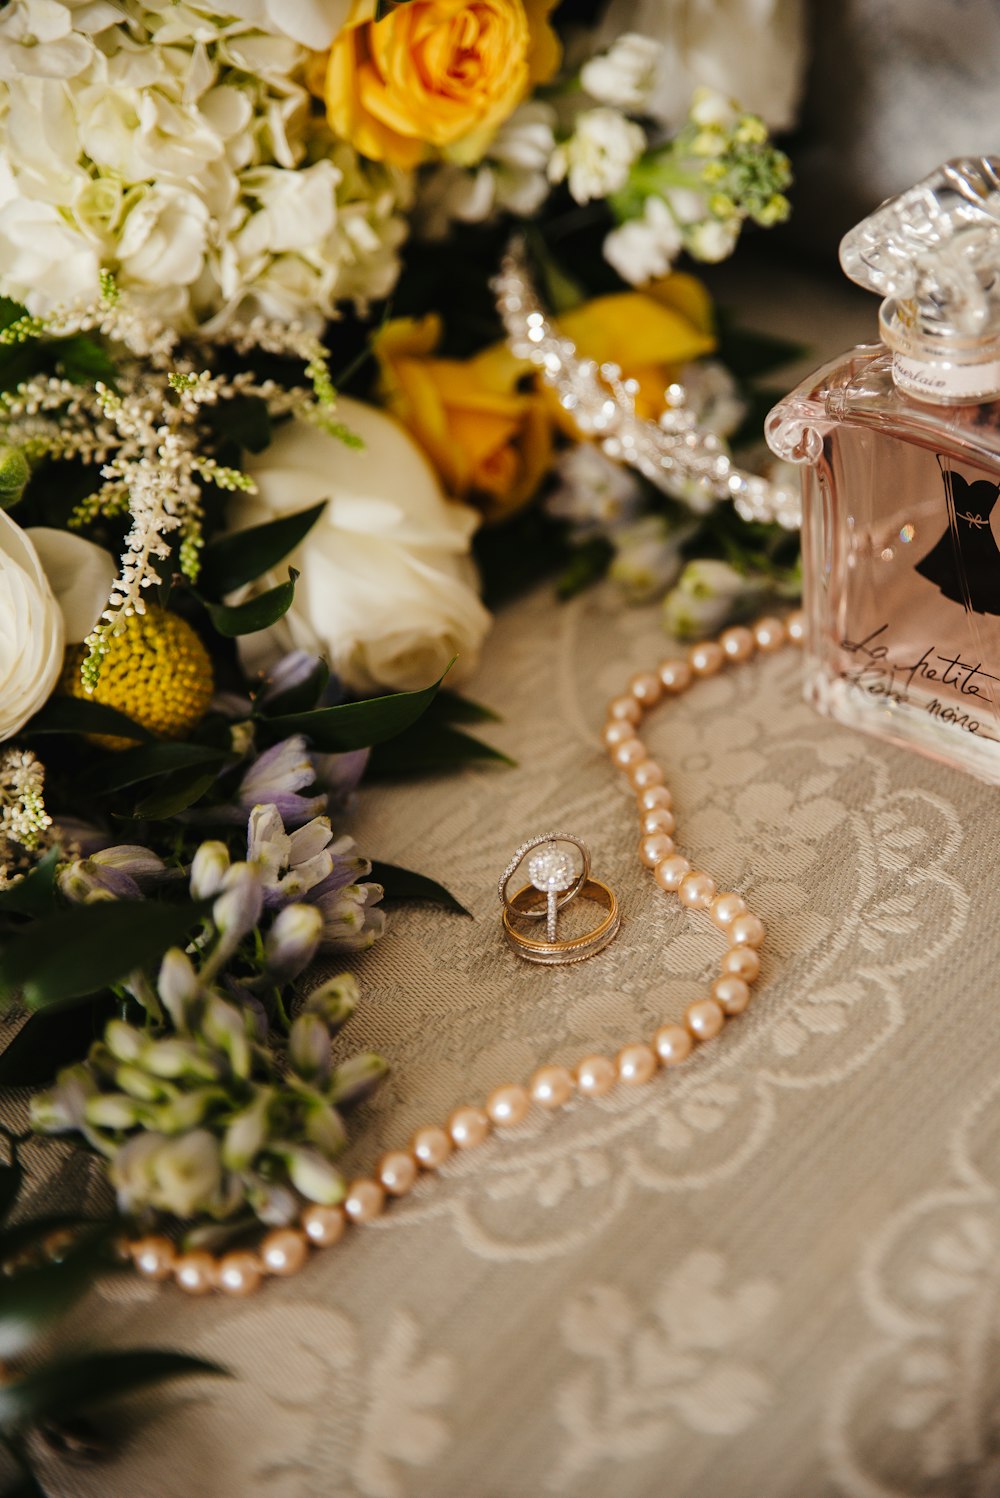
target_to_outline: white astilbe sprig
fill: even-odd
[[[40,856],[53,842],[52,819],[46,811],[44,801],[44,766],[31,751],[9,748],[0,753],[0,890],[20,881]]]
[[[111,278],[103,277],[100,300],[88,306],[59,307],[45,321],[25,315],[0,332],[0,345],[97,334],[116,347],[115,383],[78,384],[60,375],[37,375],[0,396],[0,440],[22,451],[28,461],[77,459],[98,470],[102,482],[76,506],[68,524],[77,529],[129,511],[132,520],[123,548],[121,571],[99,622],[86,641],[90,651],[82,667],[83,684],[93,691],[110,638],[121,631],[127,618],[145,613],[145,591],[164,582],[176,546],[180,572],[196,582],[202,545],[203,487],[206,483],[228,492],[255,492],[254,482],[238,469],[219,463],[210,450],[216,441],[207,422],[208,411],[222,402],[248,396],[263,400],[271,417],[297,413],[350,442],[353,438],[334,418],[335,392],[323,344],[303,326],[257,318],[245,325],[235,325],[211,343],[181,338],[120,295]],[[243,355],[256,349],[303,362],[310,385],[283,386],[273,379],[259,380],[251,370],[222,375],[210,368],[221,341]]]

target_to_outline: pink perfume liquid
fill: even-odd
[[[817,708],[840,721],[1000,783],[1000,404],[932,405],[900,392],[892,382],[892,356],[879,345],[856,350],[820,371],[777,406],[768,419],[768,441],[777,455],[803,465],[803,591],[808,624],[806,647],[807,695]]]

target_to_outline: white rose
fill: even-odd
[[[643,216],[625,222],[606,236],[603,247],[605,258],[626,282],[639,286],[666,275],[683,246],[682,234],[667,203],[657,196],[646,199]]]
[[[455,654],[465,675],[473,667],[491,620],[479,599],[468,545],[478,517],[468,508],[445,500],[431,466],[401,426],[379,410],[346,398],[338,403],[338,417],[365,442],[364,450],[353,450],[314,426],[295,419],[279,429],[270,447],[245,465],[259,487],[257,496],[236,500],[230,513],[236,528],[259,524],[327,499],[326,509],[302,545],[265,584],[281,581],[290,565],[300,572],[293,609],[270,631],[240,638],[243,662],[256,671],[295,646],[326,655],[334,672],[352,689],[364,692],[385,688],[404,690],[424,687],[440,676]]]
[[[168,186],[152,186],[129,212],[117,247],[121,285],[160,289],[190,285],[200,274],[203,266],[209,226],[208,210],[201,198],[185,190]]]
[[[608,47],[624,32],[636,32],[663,45],[656,86],[647,103],[647,111],[661,124],[674,128],[684,121],[693,93],[701,84],[738,99],[742,108],[761,115],[772,130],[788,129],[795,121],[806,60],[805,7],[803,0],[612,0],[602,19],[597,38],[598,45]]]
[[[582,68],[580,78],[585,91],[601,103],[633,113],[644,113],[656,86],[658,69],[663,53],[661,42],[629,31],[617,39],[607,53],[591,58]]]
[[[57,304],[94,300],[99,286],[100,258],[95,248],[81,233],[66,222],[54,206],[25,198],[8,201],[0,210],[0,293],[24,304],[34,315],[45,315]]]
[[[646,147],[646,136],[642,128],[615,109],[597,108],[584,111],[577,117],[573,135],[556,149],[549,161],[549,178],[555,183],[567,178],[571,195],[580,204],[610,195],[624,186],[633,163]]]
[[[64,640],[63,618],[34,544],[5,511],[0,511],[0,741],[10,739],[44,704],[54,689],[62,668]]]
[[[105,549],[72,532],[36,526],[24,532],[35,549],[63,617],[65,644],[82,643],[94,628],[107,604],[118,570],[116,559]]]

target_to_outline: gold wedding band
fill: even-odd
[[[599,880],[588,878],[579,890],[577,898],[592,901],[606,908],[607,914],[597,927],[574,938],[560,941],[541,941],[525,935],[513,924],[516,917],[536,918],[539,907],[545,907],[546,894],[529,885],[519,890],[504,909],[502,919],[506,939],[514,951],[526,960],[546,964],[570,963],[586,959],[604,948],[616,935],[621,923],[620,909],[614,892]]]

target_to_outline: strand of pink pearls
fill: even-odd
[[[714,880],[676,850],[673,802],[661,768],[649,755],[638,734],[644,715],[667,697],[679,695],[696,681],[716,675],[725,665],[747,662],[756,652],[768,653],[803,640],[803,616],[796,612],[785,619],[763,617],[752,626],[728,628],[717,640],[698,643],[682,658],[665,659],[657,670],[633,675],[625,693],[611,700],[602,738],[613,764],[625,774],[636,796],[641,828],[638,856],[663,891],[674,893],[685,908],[704,911],[729,942],[708,996],[690,1003],[681,1023],[666,1023],[647,1041],[628,1043],[616,1056],[588,1055],[572,1069],[552,1063],[541,1067],[526,1084],[508,1083],[493,1089],[483,1106],[468,1104],[455,1108],[445,1124],[418,1128],[407,1148],[388,1152],[378,1161],[373,1176],[352,1180],[340,1205],[308,1205],[297,1224],[268,1231],[257,1248],[236,1249],[217,1257],[205,1250],[180,1252],[166,1236],[147,1236],[125,1245],[138,1272],[153,1280],[171,1280],[194,1296],[216,1289],[239,1297],[255,1291],[266,1276],[290,1276],[306,1265],[311,1250],[338,1243],[349,1226],[367,1224],[382,1214],[391,1199],[407,1195],[423,1172],[437,1171],[455,1150],[465,1151],[484,1142],[494,1128],[502,1130],[523,1122],[533,1104],[549,1110],[559,1109],[575,1097],[606,1096],[616,1084],[637,1085],[648,1082],[660,1068],[682,1064],[698,1045],[718,1037],[728,1019],[745,1012],[759,969],[765,926],[735,891],[718,891]]]

